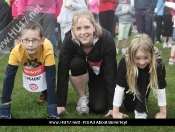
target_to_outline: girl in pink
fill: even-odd
[[[98,10],[99,6],[99,0],[89,0],[88,4],[89,6],[90,11],[93,15],[96,21],[97,22],[98,22],[98,18],[99,8]]]
[[[99,0],[99,20],[102,27],[107,30],[111,33],[113,33],[113,27],[114,19],[115,15],[114,14],[116,7],[115,8],[116,4],[117,2],[118,4],[118,0]]]
[[[15,28],[16,29],[20,29],[16,27],[19,25],[20,26],[19,22],[20,23],[21,22],[19,21],[24,22],[21,18],[18,17],[18,10],[17,12],[18,6],[18,0],[10,0],[12,12],[13,21],[12,21],[11,25],[13,29]],[[19,35],[19,33],[17,32],[13,34],[13,38],[11,38],[10,45],[11,45],[10,49],[11,49],[17,44],[17,40]]]

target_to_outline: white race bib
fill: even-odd
[[[44,64],[35,68],[31,68],[24,66],[23,67],[23,87],[27,89],[28,91],[33,92],[40,92],[45,90],[46,89],[47,89],[46,81],[45,68]]]

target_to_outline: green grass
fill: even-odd
[[[82,126],[84,127],[78,126],[41,126],[1,126],[0,129],[1,132],[46,132],[50,131],[51,132],[82,132],[80,131],[89,132],[93,131],[98,132],[106,132],[111,131],[118,132],[122,131],[123,132],[139,132],[148,131],[153,132],[157,131],[162,132],[171,132],[175,131],[173,126],[153,126],[151,127],[145,126],[138,127],[130,126]],[[11,98],[12,98],[11,104],[12,106],[11,111],[14,116],[20,118],[43,118],[47,116],[46,109],[47,103],[39,104],[35,101],[41,93],[31,93],[23,88],[21,66],[19,66],[15,81],[14,88]],[[167,85],[166,89],[167,103],[167,118],[175,118],[175,101],[174,97],[175,91],[174,87],[175,77],[175,72],[174,70],[175,66],[169,66],[168,61],[170,53],[170,49],[163,49],[161,44],[155,44],[155,46],[159,48],[162,52],[163,59],[165,64],[166,72],[166,77]],[[92,113],[87,114],[89,115],[78,115],[75,110],[76,105],[78,98],[77,94],[69,82],[68,99],[66,109],[68,112],[68,114],[60,114],[61,118],[68,118],[66,119],[73,118],[95,118],[99,119],[104,118],[105,113],[99,115]],[[150,95],[149,100],[147,104],[148,108],[148,118],[154,118],[154,116],[159,110],[157,103],[157,99],[153,95],[151,91]],[[8,60],[9,55],[4,55],[3,57],[0,53],[0,95],[1,97],[2,90],[3,80]],[[122,104],[121,111],[127,114],[133,119],[135,114],[126,112]],[[121,51],[117,56],[117,62],[119,62],[121,58]],[[56,66],[58,63],[58,58],[55,58],[56,62]],[[133,36],[129,36],[128,43]]]

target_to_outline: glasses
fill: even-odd
[[[22,43],[26,44],[30,43],[30,40],[33,44],[37,44],[41,41],[36,39],[32,40],[24,39],[23,38]]]

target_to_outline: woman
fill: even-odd
[[[79,114],[89,114],[89,109],[96,113],[102,113],[109,109],[109,110],[106,116],[112,115],[112,104],[115,86],[116,84],[116,73],[117,69],[116,56],[115,43],[110,33],[104,29],[101,29],[98,23],[96,23],[93,16],[91,12],[87,10],[77,10],[73,16],[72,25],[72,29],[65,34],[65,39],[64,39],[59,59],[58,70],[57,90],[58,102],[58,113],[65,111],[66,101],[67,101],[68,83],[69,78],[79,97],[77,105],[76,110]],[[89,97],[86,96],[86,88],[87,84],[89,89]],[[88,103],[88,97],[89,99],[89,106]]]

